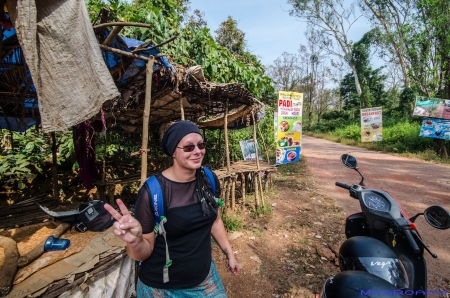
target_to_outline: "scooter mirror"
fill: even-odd
[[[427,222],[432,226],[438,229],[446,229],[450,228],[450,214],[447,210],[440,206],[431,206],[424,211],[424,216]]]
[[[347,154],[343,154],[341,157],[341,161],[343,164],[345,166],[349,168],[353,169],[357,168],[357,162],[356,158],[351,155]]]

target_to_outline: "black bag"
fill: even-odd
[[[75,224],[75,228],[81,232],[85,232],[86,230],[95,231],[102,231],[110,227],[114,223],[115,219],[111,215],[104,207],[105,202],[98,200],[92,200],[79,206],[77,210],[79,213]]]

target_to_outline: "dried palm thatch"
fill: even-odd
[[[155,132],[163,124],[183,118],[197,123],[203,128],[218,128],[223,127],[223,117],[226,105],[231,112],[228,117],[229,126],[232,126],[234,121],[248,122],[248,116],[254,108],[261,109],[261,104],[239,83],[217,83],[205,81],[200,65],[189,68],[171,63],[162,56],[158,49],[150,49],[150,45],[142,43],[137,47],[128,45],[128,40],[116,35],[118,32],[111,22],[111,30],[107,29],[109,24],[100,24],[103,26],[94,26],[94,31],[101,48],[104,60],[121,95],[118,99],[104,103],[102,110],[90,121],[101,121],[106,120],[107,127],[119,127],[128,132],[138,132],[142,130],[146,83],[145,60],[151,55],[156,56],[152,79],[150,126]],[[16,35],[3,39],[0,49],[0,116],[11,117],[23,120],[32,118],[39,122],[40,117],[38,105],[39,101]],[[128,23],[121,23],[122,28]]]

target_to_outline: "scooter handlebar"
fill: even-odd
[[[351,186],[348,185],[340,182],[335,182],[335,185],[342,188],[350,190]]]
[[[420,251],[420,249],[411,232],[409,227],[404,227],[402,230],[408,241],[411,247],[415,253],[419,253]]]

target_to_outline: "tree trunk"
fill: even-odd
[[[404,81],[405,87],[409,88],[411,85],[410,80],[408,76],[408,73],[409,69],[403,57],[403,51],[401,47],[401,44],[397,44],[394,40],[394,38],[391,38],[391,44],[394,48],[397,58],[402,70]],[[388,36],[393,37],[391,31],[389,24],[386,21],[376,9],[372,6],[370,4],[368,0],[363,0],[366,5],[372,12],[384,28]]]
[[[353,65],[351,65],[352,71],[354,75],[355,80],[355,84],[357,92],[360,98],[361,101],[362,99],[362,91],[361,86],[359,81],[359,77],[355,66]],[[364,103],[362,101],[361,104],[361,108],[364,107]]]

